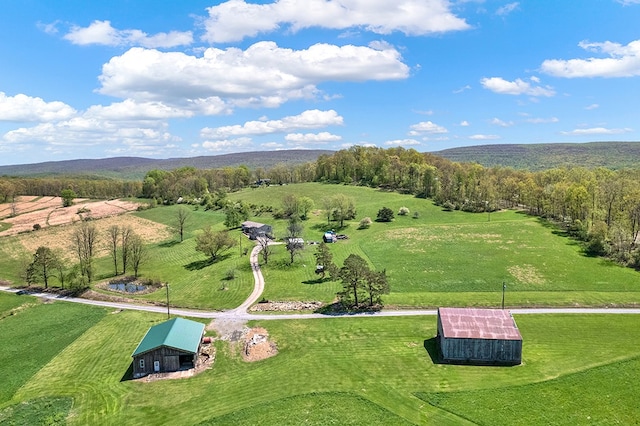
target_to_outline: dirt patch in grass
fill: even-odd
[[[546,282],[544,278],[540,275],[538,271],[534,266],[530,265],[516,265],[508,268],[508,272],[518,281],[524,284],[528,284],[541,285]]]
[[[248,362],[253,362],[262,360],[274,356],[278,353],[277,347],[274,342],[268,340],[269,335],[266,329],[257,327],[249,330],[245,337],[244,348],[242,354],[244,360]]]
[[[168,226],[129,214],[113,216],[90,222],[95,225],[97,229],[99,241],[97,245],[98,250],[96,254],[98,257],[108,255],[107,244],[107,230],[110,226],[115,225],[122,227],[131,227],[137,235],[141,237],[145,243],[154,243],[166,240],[173,234]],[[54,250],[59,249],[65,258],[72,259],[74,255],[71,249],[71,237],[75,228],[80,225],[75,224],[51,227],[37,231],[18,235],[19,241],[29,253],[33,253],[41,246],[45,246]]]
[[[207,326],[207,330],[214,330],[218,335],[217,339],[229,342],[231,352],[236,354],[240,349],[242,358],[246,362],[254,362],[274,356],[278,353],[277,347],[275,343],[269,340],[269,335],[266,329],[260,327],[252,328],[246,327],[246,320],[228,319],[215,319]]]

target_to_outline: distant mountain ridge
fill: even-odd
[[[615,142],[566,143],[522,144],[504,144],[484,145],[454,148],[438,151],[431,153],[456,162],[476,162],[486,167],[500,166],[526,170],[537,171],[560,167],[583,167],[590,168],[603,167],[615,170],[630,168],[640,168],[640,142]]]
[[[251,169],[262,168],[268,169],[278,164],[288,164],[295,165],[316,161],[320,155],[332,155],[335,151],[329,150],[284,150],[280,151],[258,151],[186,158],[154,159],[138,157],[118,157],[99,159],[83,159],[45,162],[41,163],[0,166],[0,176],[34,177],[57,176],[63,175],[141,180],[147,171],[154,169],[171,170],[187,166],[203,169],[230,167],[245,165]],[[475,162],[486,167],[510,167],[516,169],[536,171],[560,167],[584,167],[588,168],[603,167],[615,170],[627,168],[640,168],[640,142],[592,142],[586,143],[503,144],[483,145],[447,149],[429,153],[457,162]]]
[[[190,166],[199,169],[209,169],[245,165],[251,169],[261,167],[267,169],[279,164],[290,164],[294,165],[316,161],[319,156],[325,154],[334,154],[332,150],[283,150],[281,151],[260,151],[226,154],[214,156],[204,156],[184,158],[156,159],[137,157],[116,157],[100,159],[85,159],[54,161],[30,164],[0,166],[0,175],[27,177],[34,177],[58,175],[83,175],[87,176],[137,179],[141,179],[147,171],[155,169],[171,170],[186,166]]]

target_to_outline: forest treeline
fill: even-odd
[[[355,146],[329,155],[321,155],[317,161],[293,166],[280,164],[268,169],[258,168],[251,170],[245,166],[203,170],[185,166],[171,171],[150,170],[141,182],[106,180],[43,178],[34,179],[0,178],[0,201],[9,201],[13,194],[36,195],[59,195],[63,189],[73,189],[79,197],[104,198],[139,196],[151,199],[154,203],[171,204],[178,201],[195,202],[215,208],[225,207],[218,203],[224,193],[253,185],[267,184],[278,185],[312,181],[367,186],[429,198],[445,209],[473,212],[490,212],[504,208],[518,208],[535,215],[556,221],[575,237],[585,242],[587,253],[595,255],[608,255],[623,263],[638,267],[640,263],[639,235],[640,231],[640,169],[614,171],[604,168],[556,168],[539,171],[526,171],[500,167],[487,168],[475,163],[457,163],[429,153],[420,153],[412,149]]]

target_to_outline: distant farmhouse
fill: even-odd
[[[201,323],[181,318],[174,318],[170,320],[151,327],[133,353],[133,377],[138,378],[153,373],[163,373],[189,369],[195,367],[205,326]]]
[[[493,309],[451,308],[439,308],[437,322],[437,339],[440,357],[443,362],[452,363],[501,365],[516,365],[521,364],[522,352],[522,337],[509,311]]]
[[[260,237],[270,237],[272,234],[272,226],[256,222],[246,221],[241,224],[242,232],[248,236],[252,241]]]

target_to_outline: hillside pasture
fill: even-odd
[[[507,306],[637,306],[640,302],[640,273],[600,258],[585,256],[580,246],[543,220],[515,211],[502,211],[476,214],[457,211],[445,211],[428,200],[362,187],[310,183],[249,189],[230,194],[231,199],[278,208],[285,194],[311,197],[316,205],[309,219],[303,222],[305,240],[320,241],[323,231],[337,227],[335,222],[328,222],[321,208],[323,198],[341,192],[355,200],[357,216],[338,232],[347,234],[349,238],[330,245],[336,264],[340,266],[348,254],[355,253],[367,260],[373,270],[386,270],[392,293],[384,297],[386,305],[400,307],[472,306],[500,306],[503,282],[507,288],[505,300]],[[308,285],[319,278],[315,275],[314,245],[307,245],[293,265],[288,266],[284,249],[280,249],[281,260],[262,267],[267,282],[264,295],[267,300],[330,300],[340,284],[326,282]],[[390,223],[373,222],[369,229],[358,229],[358,221],[365,216],[375,219],[378,209],[389,206],[397,215]],[[273,225],[277,239],[285,235],[286,222],[265,215],[254,219]],[[407,207],[411,212],[405,216],[397,216],[400,207]]]
[[[278,346],[278,355],[256,363],[243,362],[238,348],[221,341],[216,342],[217,360],[211,369],[189,379],[151,382],[124,380],[131,361],[130,355],[148,328],[165,317],[158,314],[125,311],[105,316],[53,358],[39,363],[39,370],[4,406],[51,396],[74,398],[69,424],[95,424],[107,421],[112,424],[168,424],[180,419],[181,424],[235,424],[244,421],[254,424],[268,424],[269,418],[281,424],[321,424],[328,419],[345,419],[346,424],[376,424],[376,415],[392,424],[493,424],[494,415],[504,424],[537,424],[545,409],[563,424],[588,423],[588,418],[629,420],[640,417],[640,410],[632,395],[637,395],[637,387],[628,381],[639,373],[640,347],[628,342],[637,340],[640,327],[640,315],[517,315],[516,320],[525,342],[522,365],[513,367],[480,367],[438,364],[435,359],[436,316],[385,318],[345,318],[257,321],[248,325],[266,328],[271,338]],[[511,409],[495,412],[501,408],[500,396],[503,392]],[[28,342],[19,339],[15,344],[17,350],[24,350]],[[606,397],[616,403],[596,404],[597,399]],[[576,396],[595,403],[580,406]],[[353,418],[356,409],[360,417]],[[0,337],[5,338],[3,326]]]

